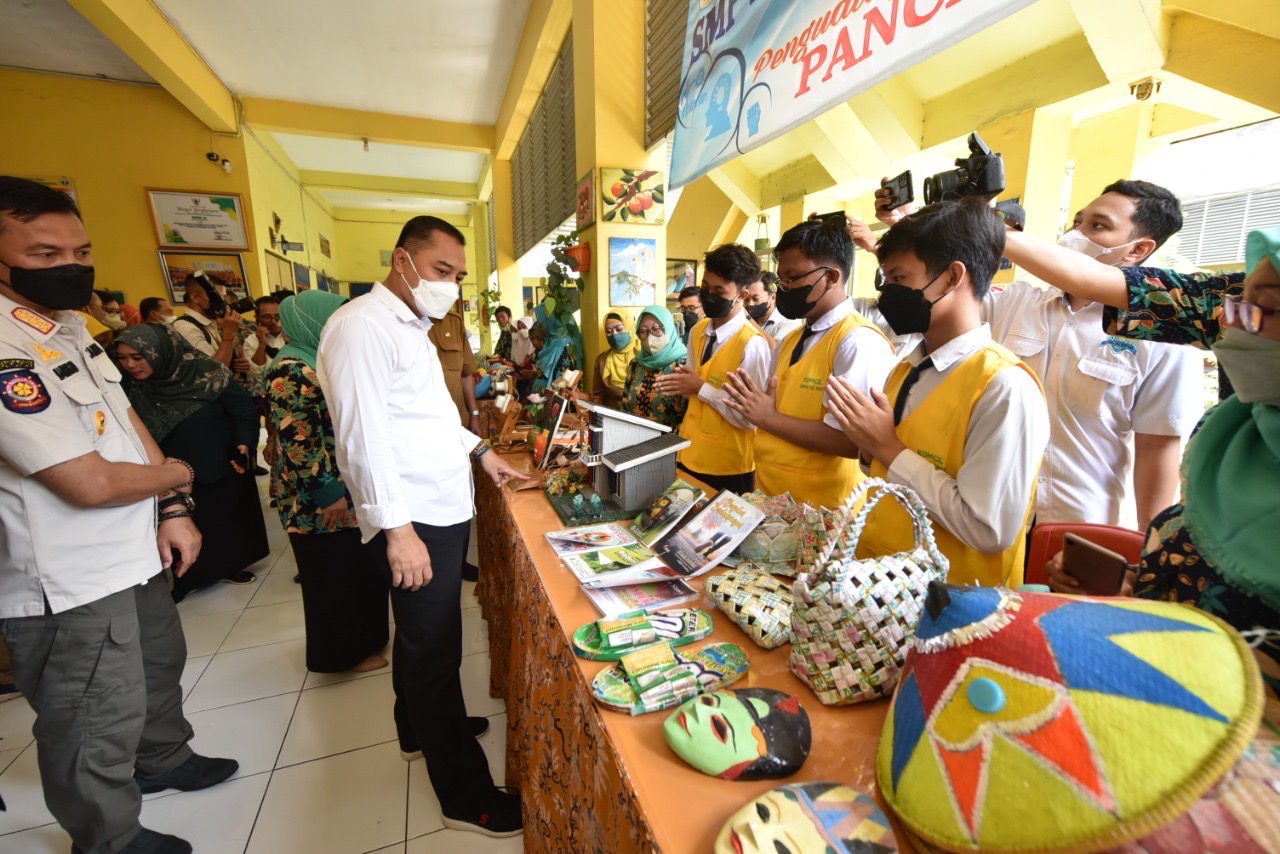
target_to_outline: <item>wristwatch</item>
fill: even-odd
[[[188,494],[178,493],[158,502],[157,508],[160,513],[170,510],[177,506],[181,505],[187,512],[193,512],[195,508],[195,500]]]
[[[480,411],[478,409],[474,409],[470,411],[470,415],[474,417],[478,417],[480,415]]]

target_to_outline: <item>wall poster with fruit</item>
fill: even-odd
[[[658,171],[606,168],[601,168],[602,222],[628,222],[659,225],[665,222],[665,208],[664,204],[665,186],[663,173]]]

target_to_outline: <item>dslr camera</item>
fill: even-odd
[[[216,285],[224,284],[221,280],[209,275],[202,270],[197,270],[189,276],[184,284],[189,285],[196,282],[204,289],[209,299],[210,304],[209,308],[210,316],[214,318],[221,318],[227,315],[228,304],[224,298],[218,291]],[[257,304],[247,296],[230,305],[231,309],[242,315],[255,310]]]
[[[923,185],[925,204],[962,199],[969,196],[993,196],[1005,191],[1004,163],[1001,155],[992,151],[975,131],[968,136],[970,157],[955,160],[957,168],[926,178]]]

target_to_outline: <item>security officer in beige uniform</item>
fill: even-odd
[[[181,623],[162,574],[162,566],[181,571],[196,560],[201,540],[189,513],[190,466],[163,454],[129,405],[118,370],[72,308],[86,304],[94,282],[90,244],[72,197],[24,179],[0,176],[0,628],[10,647],[16,684],[38,715],[33,729],[46,805],[74,842],[73,850],[98,854],[174,854],[193,850],[187,841],[140,827],[141,794],[171,788],[193,790],[216,784],[236,773],[237,762],[198,756],[186,745],[193,733],[182,712],[180,678],[187,653]]]

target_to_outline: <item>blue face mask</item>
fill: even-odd
[[[628,347],[632,339],[631,334],[627,332],[622,332],[608,335],[608,342],[613,349],[620,351]]]

